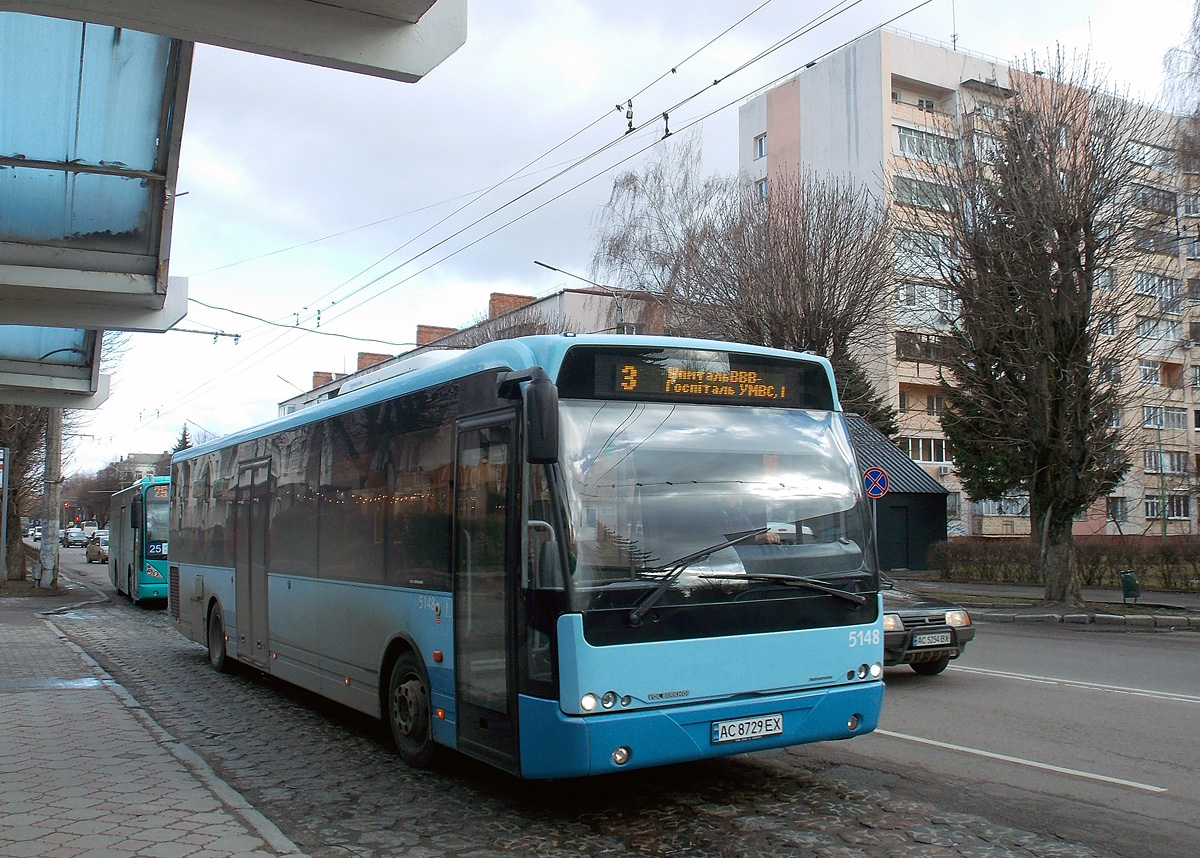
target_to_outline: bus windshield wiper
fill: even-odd
[[[695,563],[708,557],[714,553],[769,531],[770,527],[761,527],[747,532],[731,540],[725,541],[689,554],[656,568],[651,571],[661,571],[666,573],[657,587],[637,604],[627,617],[630,625],[636,627],[640,625],[642,618],[661,598],[664,594],[686,569]]]
[[[787,586],[803,586],[841,598],[858,605],[867,603],[867,598],[861,594],[844,590],[810,577],[773,573],[749,573],[745,574],[727,573],[702,574],[702,578],[709,578],[757,581],[783,584]]]

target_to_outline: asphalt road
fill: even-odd
[[[919,677],[904,668],[888,668],[884,715],[878,732],[850,746],[843,760],[907,776],[923,795],[945,802],[959,795],[962,808],[1126,856],[1176,858],[1200,854],[1200,639],[1196,632],[1111,632],[1088,626],[983,624],[967,654],[938,678]]]
[[[201,756],[227,781],[314,857],[341,855],[486,858],[493,855],[819,856],[823,858],[1024,858],[1048,856],[1175,858],[1200,854],[1200,657],[1200,632],[1102,632],[1093,627],[982,625],[966,655],[939,677],[919,677],[907,668],[889,669],[882,728],[870,737],[574,782],[522,783],[454,754],[429,773],[408,769],[386,748],[378,723],[250,670],[224,677],[208,669],[203,649],[177,635],[161,608],[141,608],[115,597],[55,618],[56,625],[100,662],[166,730]],[[63,550],[64,566],[109,593],[106,567],[85,564],[81,549]]]

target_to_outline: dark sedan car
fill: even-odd
[[[936,675],[945,670],[950,660],[962,654],[968,642],[973,639],[975,631],[967,611],[960,606],[940,599],[901,589],[887,575],[881,575],[884,613],[884,666],[909,664],[916,673],[923,675]]]

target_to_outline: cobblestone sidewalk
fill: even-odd
[[[213,773],[203,761],[164,732],[101,667],[28,606],[31,599],[0,599],[0,808],[0,856],[7,858],[232,858],[261,858],[301,854],[297,847]]]

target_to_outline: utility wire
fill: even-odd
[[[612,169],[629,161],[648,150],[662,141],[666,136],[653,141],[624,158],[555,195],[536,206],[502,224],[454,251],[445,255],[416,272],[407,276],[369,296],[359,303],[345,309],[330,321],[337,319],[358,308],[402,284],[407,282],[447,260],[544,207],[590,182]],[[530,194],[608,150],[624,139],[624,136],[608,143],[591,153],[579,159],[573,164],[557,172],[553,176],[485,215],[422,251],[407,262],[395,267],[349,293],[340,300],[344,301],[402,268],[405,264],[409,264],[429,252],[497,213]],[[925,0],[917,4],[882,23],[867,29],[863,33],[836,46],[819,55],[814,59],[778,77],[767,86],[771,85],[792,75],[837,51],[868,34],[884,27],[929,4],[933,0]],[[530,161],[528,165],[513,173],[507,178],[495,184],[481,194],[478,198],[512,178],[551,153],[596,125],[600,120],[598,119],[548,151],[543,155]],[[746,93],[688,122],[681,130],[692,127],[719,112],[727,109],[750,93]],[[249,359],[272,345],[287,337],[287,333],[283,333],[273,340],[259,347],[254,354],[248,355],[241,363],[243,367],[233,374],[239,375],[248,369],[250,364]],[[857,0],[845,9],[837,9],[847,1],[843,0],[817,18],[825,17],[819,23],[826,23],[834,17],[846,11],[862,0]],[[194,390],[185,395],[188,401],[198,395],[218,380],[225,380],[228,376],[214,377],[208,384],[202,384]],[[760,54],[755,61],[760,60],[786,43],[794,40],[798,35],[794,34],[767,51]],[[279,324],[278,326],[297,333],[318,333],[314,330]],[[440,221],[435,226],[443,222],[467,206],[464,205]],[[391,256],[420,236],[418,235],[387,256]],[[278,352],[283,346],[263,357],[268,357]],[[739,67],[735,71],[748,67],[748,63]],[[764,3],[754,10],[756,12],[768,3]],[[339,302],[333,302],[329,305],[330,309]],[[175,408],[181,407],[186,402],[180,402]],[[386,343],[379,340],[370,340],[370,342]],[[261,319],[255,319],[268,324],[273,324]],[[761,85],[750,92],[762,89]],[[425,234],[430,230],[426,229],[421,235]],[[656,80],[661,80],[665,74]]]
[[[609,115],[608,111],[499,181],[473,195],[471,199],[359,272],[311,302],[303,310],[343,288],[389,258],[393,256],[504,184],[524,175],[530,168],[597,125]],[[622,138],[618,138],[583,159],[579,160],[512,200],[494,209],[451,235],[397,266],[383,273],[326,306],[325,311],[409,264],[449,240],[499,212],[562,175],[616,144]],[[633,94],[626,101],[631,104],[633,99],[640,96],[711,46],[774,1],[765,0],[758,6],[705,43],[671,68]],[[316,316],[306,316],[305,321],[319,319],[322,310],[316,310]]]

